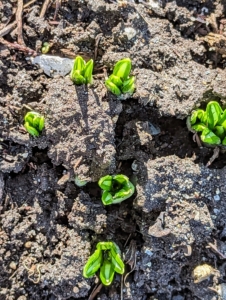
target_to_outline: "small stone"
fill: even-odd
[[[219,195],[215,195],[214,198],[215,201],[219,201],[220,200],[220,196]]]
[[[130,27],[126,27],[124,31],[127,36],[128,40],[130,40],[136,36],[136,30],[134,28]]]
[[[32,245],[32,242],[29,241],[24,244],[25,248],[30,249]]]
[[[17,264],[16,263],[12,261],[9,266],[12,270],[16,270],[17,266]]]
[[[73,291],[75,294],[79,292],[78,286],[77,288],[76,285],[73,289]]]

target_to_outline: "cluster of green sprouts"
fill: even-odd
[[[45,125],[45,121],[44,116],[43,116],[36,112],[32,111],[26,114],[24,120],[25,121],[24,126],[25,128],[32,136],[37,137],[39,136],[43,129]]]
[[[126,58],[121,60],[116,63],[113,70],[113,74],[106,79],[105,84],[108,90],[117,96],[128,93],[129,94],[133,94],[135,87],[135,77],[133,76],[130,77],[131,68],[132,66],[130,58]],[[72,69],[70,75],[71,80],[77,85],[87,84],[91,84],[93,80],[92,78],[93,66],[93,59],[90,60],[86,63],[84,59],[80,56],[77,56],[74,61],[74,64]]]
[[[71,80],[77,85],[88,84],[92,84],[93,78],[92,79],[93,67],[93,60],[91,59],[86,63],[84,59],[80,56],[77,56],[75,60],[74,59],[74,64],[70,74]]]
[[[131,71],[132,63],[131,65],[131,61],[128,57],[117,62],[114,67],[113,72],[105,82],[105,84],[108,90],[119,97],[122,94],[127,94],[125,93],[133,94],[133,93],[135,89],[135,77],[133,76],[129,77]]]
[[[101,199],[104,205],[107,205],[120,203],[125,200],[131,197],[134,193],[135,189],[134,185],[130,182],[128,177],[124,175],[120,174],[118,175],[107,175],[101,178],[98,182],[98,184],[103,191]]]
[[[201,139],[204,143],[214,145],[226,145],[226,108],[224,111],[221,107],[219,103],[215,101],[212,101],[207,104],[206,110],[198,109],[194,111],[189,119],[192,129],[197,132],[201,132]]]
[[[121,252],[118,246],[113,242],[100,242],[96,245],[96,249],[95,251],[89,258],[83,270],[83,275],[85,278],[89,278],[94,276],[97,271],[100,270],[100,279],[102,283],[103,284],[107,286],[111,284],[114,278],[114,276],[115,272],[119,274],[124,274],[124,264],[121,258]]]

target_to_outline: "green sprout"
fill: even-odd
[[[103,284],[107,286],[110,285],[113,281],[115,272],[119,274],[124,274],[125,268],[124,264],[121,258],[121,252],[118,246],[113,242],[100,242],[96,245],[96,249],[95,251],[89,258],[83,269],[83,275],[85,278],[89,278],[95,275],[95,274],[99,269],[100,271],[100,279]]]
[[[24,119],[25,123],[24,126],[27,131],[33,136],[38,137],[43,129],[45,125],[45,121],[43,115],[42,117],[39,113],[32,111],[26,114]]]
[[[72,69],[70,75],[71,80],[77,85],[88,84],[92,84],[93,78],[92,79],[93,65],[93,60],[91,59],[86,63],[84,59],[80,56],[77,56],[74,62],[73,68]]]
[[[50,48],[50,44],[48,42],[44,42],[42,48],[41,47],[41,51],[43,54],[47,54],[49,52]]]
[[[135,89],[135,77],[133,76],[129,77],[130,72],[132,66],[131,61],[128,57],[117,62],[114,67],[112,76],[111,74],[107,80],[106,78],[105,84],[108,90],[117,96],[128,93],[129,94],[133,94],[133,93]]]
[[[120,203],[125,200],[131,197],[134,193],[135,189],[134,185],[130,182],[128,177],[124,175],[118,175],[110,176],[112,175],[107,175],[103,177],[98,181],[98,184],[103,191],[102,197],[101,199],[104,205],[107,205]]]
[[[223,111],[219,103],[215,101],[212,101],[207,104],[206,111],[199,109],[193,111],[191,116],[189,117],[188,122],[190,122],[191,128],[195,131],[201,133],[201,139],[204,143],[212,145],[226,145],[226,110]]]

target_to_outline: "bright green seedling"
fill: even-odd
[[[48,42],[44,42],[42,48],[41,47],[41,51],[43,54],[47,54],[49,52],[50,48],[50,44]]]
[[[115,272],[119,274],[124,274],[125,269],[124,264],[121,258],[121,253],[119,247],[113,242],[100,242],[96,245],[96,249],[95,251],[89,258],[83,270],[83,275],[85,278],[89,278],[93,276],[100,268],[100,279],[103,284],[107,286],[110,285],[113,281]]]
[[[72,69],[70,75],[71,80],[77,85],[87,84],[91,84],[93,80],[92,76],[93,68],[93,61],[92,59],[90,60],[86,63],[84,59],[81,56],[77,56],[74,62],[73,68]]]
[[[117,62],[114,67],[112,76],[111,74],[107,80],[106,78],[105,84],[108,90],[117,96],[128,93],[129,94],[133,94],[133,93],[135,89],[135,77],[133,76],[129,77],[130,72],[132,66],[131,61],[128,57]]]
[[[197,132],[201,132],[201,139],[204,143],[212,145],[226,145],[226,109],[224,112],[219,103],[215,101],[212,101],[207,104],[206,111],[200,109],[194,110],[190,118],[191,128]]]
[[[121,202],[131,197],[134,193],[135,189],[134,185],[130,182],[128,177],[124,175],[118,175],[110,176],[112,175],[107,175],[99,179],[98,184],[103,191],[102,198],[101,198],[104,205],[116,204]]]
[[[33,136],[38,137],[42,131],[45,125],[45,121],[44,117],[39,114],[39,113],[31,111],[26,114],[24,120],[25,121],[24,126],[27,131]]]

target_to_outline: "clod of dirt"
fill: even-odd
[[[166,202],[170,200],[174,201],[189,200],[194,200],[198,199],[197,201],[201,200],[210,201],[213,199],[215,192],[215,182],[217,174],[217,170],[210,170],[201,165],[195,164],[191,158],[186,158],[182,160],[175,156],[169,156],[164,158],[159,158],[154,160],[150,160],[146,163],[143,163],[143,168],[141,168],[141,172],[137,174],[138,182],[136,187],[137,193],[136,200],[134,204],[136,208],[146,213],[153,211],[159,211],[164,210]]]
[[[1,144],[0,147],[0,170],[4,173],[9,173],[13,170],[16,174],[17,173],[22,170],[28,161],[31,155],[29,148],[17,144],[15,145],[6,147],[1,154]]]
[[[45,287],[45,285],[52,288],[51,289],[54,295],[61,298],[67,299],[71,297],[78,298],[83,297],[87,297],[90,286],[88,283],[88,281],[83,278],[81,270],[82,270],[89,256],[90,252],[90,244],[84,240],[83,236],[78,234],[75,230],[67,230],[68,238],[66,244],[60,247],[60,258],[56,259],[54,264],[50,263],[45,266],[47,271],[42,278],[43,280],[42,286]]]
[[[89,229],[94,231],[98,234],[100,234],[106,226],[107,224],[107,219],[106,212],[102,204],[96,204],[91,201],[91,199],[87,193],[81,192],[75,200],[71,212],[68,216],[69,225],[70,225],[78,230],[80,230]]]
[[[122,142],[119,144],[118,149],[118,155],[120,160],[133,159],[139,156],[138,151],[142,145],[143,146],[144,146],[147,151],[150,152],[155,152],[154,147],[154,141],[152,141],[152,136],[149,128],[149,124],[148,121],[144,122],[142,122],[137,120],[133,120],[131,121],[130,121],[124,125]]]
[[[78,175],[82,178],[92,177],[92,180],[98,180],[104,174],[113,172],[115,167],[114,130],[116,119],[112,117],[116,114],[117,117],[121,107],[121,103],[117,102],[105,102],[98,89],[94,87],[88,89],[84,86],[76,86],[71,82],[69,78],[52,79],[48,87],[48,92],[43,101],[45,103],[45,109],[47,113],[45,130],[46,132],[46,141],[48,142],[49,150],[48,154],[54,164],[58,165],[62,163],[66,169],[73,170],[78,158],[82,156],[82,160],[80,166],[85,165]]]

